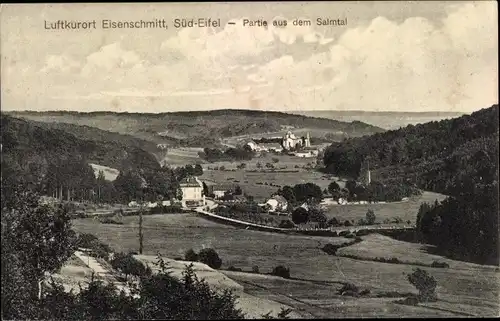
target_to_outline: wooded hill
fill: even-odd
[[[10,112],[11,115],[37,121],[67,123],[90,126],[123,134],[128,134],[157,143],[165,143],[171,146],[179,145],[197,147],[215,147],[220,138],[243,135],[282,131],[282,126],[292,126],[296,128],[304,128],[319,129],[334,132],[343,131],[351,138],[385,131],[383,129],[357,121],[350,123],[327,119],[294,115],[278,112],[243,110],[215,110],[213,111],[185,112],[161,113],[156,114],[148,113],[127,113],[97,112],[85,113],[64,111],[42,112]]]
[[[154,145],[149,142],[144,142],[131,137],[103,131],[94,128],[65,124],[53,124],[19,119],[2,114],[1,118],[2,134],[2,159],[25,169],[26,173],[33,171],[45,172],[50,164],[54,164],[64,160],[76,158],[84,159],[88,163],[94,163],[119,169],[128,168],[159,168],[159,163],[153,155],[144,150],[142,146],[152,149]]]
[[[498,158],[498,105],[494,105],[468,115],[448,120],[435,121],[376,134],[371,136],[349,139],[341,143],[334,143],[325,151],[324,162],[327,172],[353,177],[359,177],[369,164],[372,174],[372,178],[381,181],[397,180],[402,179],[416,184],[421,188],[447,194],[456,194],[455,188],[461,184],[459,180],[469,177],[482,177],[483,182],[490,181],[496,177]]]
[[[325,153],[324,161],[328,172],[350,176],[358,176],[367,165],[368,161],[373,172],[372,179],[386,182],[398,180],[408,181],[424,189],[446,194],[450,196],[441,203],[429,204],[422,204],[417,216],[417,231],[420,238],[424,243],[435,245],[437,249],[446,255],[456,258],[483,264],[499,265],[498,209],[498,146],[499,142],[498,121],[498,104],[462,117],[414,126],[408,126],[399,130],[374,135],[369,137],[350,139],[342,143],[332,144]]]

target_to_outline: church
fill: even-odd
[[[282,141],[282,145],[285,150],[289,150],[294,149],[300,147],[308,148],[311,147],[309,134],[308,132],[306,137],[298,137],[290,131],[288,131],[285,136],[284,136]]]

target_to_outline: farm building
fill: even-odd
[[[265,151],[264,152],[270,151],[263,145],[257,144],[257,143],[252,140],[253,141],[249,141],[243,146],[249,147],[252,151],[259,152]]]
[[[283,147],[280,144],[276,143],[266,143],[261,145],[265,150],[279,153],[283,151]]]
[[[180,182],[180,186],[182,193],[182,200],[181,202],[183,207],[189,207],[200,206],[205,205],[205,197],[203,194],[203,186],[201,181],[196,177],[187,177]]]
[[[268,207],[270,212],[277,212],[286,211],[288,207],[288,203],[286,199],[283,196],[279,195],[274,195],[263,205]]]
[[[217,183],[209,181],[204,181],[204,182],[207,186],[208,190],[208,194],[211,195],[216,199],[222,199],[227,192],[231,193],[235,191],[236,187],[236,184],[228,183]]]

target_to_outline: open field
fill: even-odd
[[[436,199],[439,201],[443,200],[446,196],[431,192],[424,192],[421,196],[414,197],[405,202],[400,202],[380,204],[361,204],[335,205],[327,206],[326,216],[329,218],[335,217],[342,221],[349,220],[353,220],[356,222],[362,218],[364,219],[368,210],[372,209],[376,216],[376,221],[381,223],[386,219],[392,220],[397,217],[401,218],[405,222],[409,220],[414,224],[420,205],[425,202],[433,204]]]
[[[116,179],[120,172],[118,169],[113,168],[96,164],[90,163],[89,165],[91,166],[94,171],[96,177],[98,177],[99,171],[102,171],[106,180],[110,181],[114,181]]]
[[[462,268],[425,268],[438,282],[437,293],[441,301],[422,307],[411,307],[393,303],[397,298],[354,298],[338,296],[335,291],[345,282],[352,282],[361,287],[370,289],[372,293],[381,295],[385,292],[416,293],[416,289],[406,280],[405,273],[411,273],[414,266],[402,264],[392,264],[359,260],[325,254],[320,247],[327,243],[344,243],[348,239],[275,234],[244,230],[211,222],[190,214],[170,214],[144,216],[145,241],[144,246],[146,255],[154,255],[158,252],[167,257],[181,257],[188,248],[199,250],[204,247],[212,247],[216,249],[223,261],[223,268],[233,265],[248,271],[256,264],[263,273],[269,272],[274,266],[284,265],[290,268],[293,281],[270,276],[224,271],[224,273],[243,285],[249,294],[293,306],[303,314],[317,317],[444,316],[475,314],[485,316],[498,315],[499,307],[498,302],[500,275],[489,267],[456,262]],[[124,225],[101,224],[90,219],[78,219],[73,222],[76,231],[94,234],[117,250],[125,251],[132,250],[137,251],[137,217],[124,217]],[[393,242],[391,246],[402,247],[398,249],[390,247],[391,255],[404,259],[411,246],[403,242]],[[375,243],[375,251],[382,251],[383,244]],[[422,253],[415,258],[420,260],[428,254]],[[366,240],[373,243],[373,236],[368,236]],[[373,252],[379,257],[384,253]]]
[[[291,236],[283,234],[245,230],[226,225],[215,223],[192,214],[182,214],[151,215],[143,217],[144,235],[144,254],[155,255],[159,252],[168,257],[183,257],[185,252],[192,247],[196,252],[205,247],[211,247],[217,250],[223,261],[223,267],[234,266],[251,270],[252,266],[258,265],[261,271],[268,272],[275,266],[281,264],[287,264],[291,257],[305,262],[311,259],[310,255],[311,249],[321,252],[318,248],[327,243],[343,244],[351,240],[343,238],[311,237],[305,236]],[[118,251],[138,251],[138,217],[131,216],[123,218],[124,225],[102,224],[91,219],[78,219],[73,221],[74,228],[79,232],[91,233],[95,235]]]
[[[198,152],[203,151],[203,148],[193,148],[186,147],[182,148],[168,148],[166,155],[162,158],[161,162],[169,165],[173,165],[200,164],[207,162],[200,158],[199,159]]]
[[[489,269],[493,271],[495,267],[483,266],[477,264],[454,260],[430,253],[426,249],[426,245],[396,240],[390,237],[378,234],[371,234],[363,237],[362,242],[341,248],[337,251],[337,256],[349,256],[359,258],[360,260],[365,259],[369,260],[377,258],[386,258],[384,259],[396,258],[403,262],[430,265],[435,261],[448,263],[450,269],[458,270],[477,269]]]
[[[225,171],[205,170],[201,179],[219,183],[233,183],[239,185],[245,193],[253,196],[258,201],[266,199],[270,197],[272,193],[276,192],[280,186],[288,185],[293,186],[302,183],[315,183],[323,189],[327,188],[331,181],[326,175],[316,171],[305,171],[301,170],[297,172],[264,171],[256,172],[251,172],[247,170]],[[343,186],[344,182],[339,182],[339,185]]]

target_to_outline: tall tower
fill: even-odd
[[[305,147],[311,147],[310,142],[310,135],[308,131],[307,134],[305,143]]]

